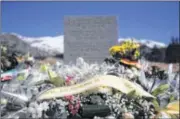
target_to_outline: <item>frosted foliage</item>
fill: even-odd
[[[51,107],[48,105],[54,105],[58,107],[58,110],[56,114],[53,114],[57,117],[63,117],[58,115],[65,115],[66,118],[69,113],[65,107],[69,104],[66,100],[58,99],[54,100],[54,99],[42,102],[37,102],[36,97],[40,95],[44,91],[55,87],[52,83],[47,83],[50,79],[47,72],[42,73],[39,69],[41,65],[36,65],[38,66],[32,68],[30,73],[26,80],[12,80],[12,82],[4,84],[1,93],[2,93],[2,97],[8,100],[8,102],[21,106],[22,108],[15,112],[9,114],[5,117],[14,118],[19,117],[20,113],[26,113],[32,116],[30,118],[40,118],[44,117],[43,112],[48,110]],[[140,71],[135,68],[127,68],[121,65],[112,65],[104,63],[100,64],[89,64],[81,57],[77,59],[75,64],[64,64],[61,62],[57,63],[53,66],[48,66],[49,69],[54,71],[60,77],[64,80],[68,77],[72,77],[73,80],[78,83],[89,79],[97,75],[113,74],[119,77],[123,77],[125,81],[127,79],[135,83],[135,85],[142,88],[142,85],[148,89],[150,89],[152,86],[154,79],[153,77],[149,78],[145,77],[145,73],[148,69],[148,62],[142,59],[140,62],[143,68]],[[105,104],[109,106],[113,114],[110,116],[112,117],[121,113],[125,113],[129,111],[135,112],[135,109],[132,108],[134,104],[133,103],[133,99],[129,100],[129,98],[126,99],[120,92],[117,91],[113,94],[104,93],[106,98],[104,98]],[[162,105],[166,104],[166,99],[173,95],[175,99],[179,99],[179,75],[172,72],[172,67],[170,66],[168,74],[168,81],[164,80],[157,79],[153,89],[156,89],[161,84],[165,84],[167,81],[170,85],[172,88],[157,96],[161,100]],[[138,103],[143,105],[144,110],[149,110],[150,104],[149,102],[141,102],[141,99],[137,99]],[[136,79],[140,81],[141,85],[137,84]],[[162,117],[164,118],[167,116],[162,114]],[[129,102],[129,106],[124,106]],[[94,95],[96,93],[91,93]],[[152,92],[149,90],[150,93]],[[28,102],[28,107],[27,105]]]
[[[175,75],[175,73],[173,73],[172,69],[173,71],[173,64],[169,64],[168,71],[168,83],[173,91],[172,93],[178,100],[179,98],[179,90],[180,92],[179,83],[180,78],[179,80],[179,75],[178,71]]]
[[[49,103],[45,102],[39,104],[36,102],[34,102],[30,104],[28,110],[27,108],[27,112],[32,114],[32,118],[41,118],[42,117],[42,113],[43,111],[47,111],[49,107],[49,105],[48,107]]]
[[[75,81],[80,82],[84,80],[86,80],[96,75],[104,75],[110,73],[123,74],[119,76],[122,76],[128,73],[129,72],[126,72],[123,66],[115,67],[117,66],[112,65],[104,64],[106,63],[99,64],[93,63],[95,64],[89,64],[85,62],[83,58],[79,58],[76,60],[76,64],[72,65],[64,65],[60,67],[57,71],[59,75],[63,77],[64,79],[68,78],[65,76],[72,76]],[[135,71],[133,73],[131,70],[130,74],[134,76],[131,77],[134,77]]]
[[[149,89],[150,88],[149,84],[151,84],[150,80],[147,80],[145,75],[145,71],[149,70],[148,69],[148,65],[149,65],[147,61],[145,59],[141,59],[140,62],[141,66],[142,64],[142,69],[140,71],[139,79],[142,85],[143,85]]]

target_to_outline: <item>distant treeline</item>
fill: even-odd
[[[169,63],[175,63],[180,62],[180,38],[176,38],[174,36],[171,40],[171,42],[168,46],[166,50],[166,62]]]
[[[151,49],[151,48],[146,47],[148,46],[141,46],[141,51],[142,57],[143,57],[148,60],[154,62],[159,62],[174,63],[180,62],[180,39],[178,38],[172,37],[171,41],[167,47],[163,48],[159,48],[155,46],[155,47]]]
[[[141,53],[141,57],[144,57],[146,60],[154,62],[165,62],[166,47],[164,48],[160,48],[155,46],[154,48],[150,48],[144,45],[143,46],[142,45],[140,49]]]

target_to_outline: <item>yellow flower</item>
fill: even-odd
[[[136,51],[134,55],[134,57],[138,58],[140,55],[140,53],[138,49],[139,49],[140,45],[137,43],[132,42],[134,41],[125,41],[118,46],[117,45],[113,46],[109,49],[110,54],[113,55],[116,53],[118,53],[118,52],[122,54],[126,55],[126,53],[133,50],[134,49],[136,49]]]

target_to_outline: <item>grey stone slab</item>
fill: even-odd
[[[64,62],[67,63],[71,62],[75,62],[77,57],[83,57],[87,62],[92,63],[94,62],[101,63],[104,59],[106,57],[110,54],[109,53],[108,51],[111,46],[116,44],[118,39],[118,28],[117,17],[115,16],[66,16],[64,19]]]

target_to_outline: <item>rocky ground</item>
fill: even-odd
[[[150,62],[150,66],[155,66],[159,67],[163,70],[168,70],[168,68],[169,64],[165,63],[157,62]],[[178,72],[180,68],[178,67],[180,67],[178,63],[175,64],[174,62],[173,67],[173,72]]]

